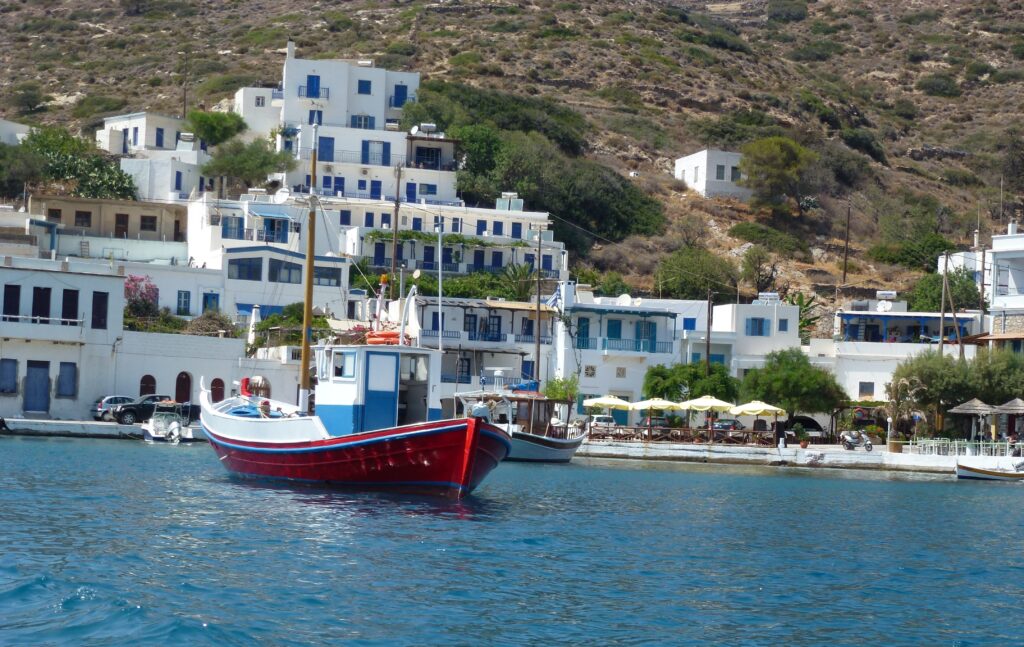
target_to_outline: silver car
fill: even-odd
[[[129,396],[114,395],[110,396],[106,396],[95,401],[92,406],[91,413],[94,420],[113,420],[111,412],[114,407],[134,401],[135,398]]]

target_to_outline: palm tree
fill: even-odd
[[[531,266],[523,264],[510,264],[504,268],[502,276],[502,283],[507,293],[513,296],[516,301],[526,301],[530,299],[533,293],[536,274],[535,270]]]

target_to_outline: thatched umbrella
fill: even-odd
[[[1015,434],[1016,430],[1016,422],[1017,416],[1024,415],[1024,399],[1016,398],[1006,403],[995,407],[996,413],[1008,415],[1008,422],[1007,427],[1008,435]]]
[[[984,417],[995,412],[995,408],[983,402],[975,398],[950,409],[948,413],[977,416],[980,423]],[[972,440],[974,439],[975,433],[972,426]]]

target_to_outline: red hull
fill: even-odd
[[[507,455],[511,447],[507,433],[476,418],[433,422],[318,441],[297,443],[261,443],[233,440],[204,428],[211,444],[228,470],[245,476],[295,480],[369,489],[395,489],[443,494],[456,497],[468,495]]]

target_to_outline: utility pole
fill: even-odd
[[[542,293],[540,261],[542,252],[542,230],[538,225],[537,236],[537,256],[535,260],[535,264],[537,295],[536,314],[535,347],[535,352],[534,373],[533,378],[537,383],[539,389],[540,338],[541,328],[541,297]]]
[[[310,379],[309,371],[310,355],[310,341],[312,322],[312,311],[314,272],[315,248],[316,197],[315,193],[317,184],[317,124],[314,123],[311,149],[309,210],[306,229],[305,289],[304,293],[302,341],[300,348],[300,371],[299,410],[304,413],[309,413]]]
[[[710,359],[711,337],[712,321],[713,317],[712,298],[713,293],[710,286],[707,291],[707,317],[706,332],[705,355],[705,375],[710,376]]]
[[[187,48],[183,51],[184,61],[182,93],[182,100],[183,104],[182,113],[182,120],[187,119],[187,88],[189,67],[188,66],[188,50]]]
[[[848,199],[847,208],[846,227],[844,251],[843,274],[842,279],[842,283],[845,284],[847,279],[848,259],[850,232],[851,208],[851,204]]]
[[[951,292],[948,288],[948,278],[945,274],[943,278],[946,286],[945,292],[948,299],[951,313],[953,320],[953,324],[959,348],[960,359],[964,359],[964,349],[961,337],[959,323],[957,318],[956,307]]]
[[[944,263],[942,289],[941,295],[940,318],[939,343],[939,352],[940,358],[943,354],[944,340],[945,312],[947,293],[947,282],[946,278],[948,271],[948,251],[944,255]]]
[[[397,266],[398,246],[399,242],[398,237],[400,201],[401,192],[400,194],[402,167],[400,162],[395,164],[395,192],[392,228],[393,235],[392,240],[392,252],[391,275],[393,279],[396,272]],[[389,283],[389,298],[394,297],[390,293],[393,281]],[[402,298],[401,293],[398,298]]]

